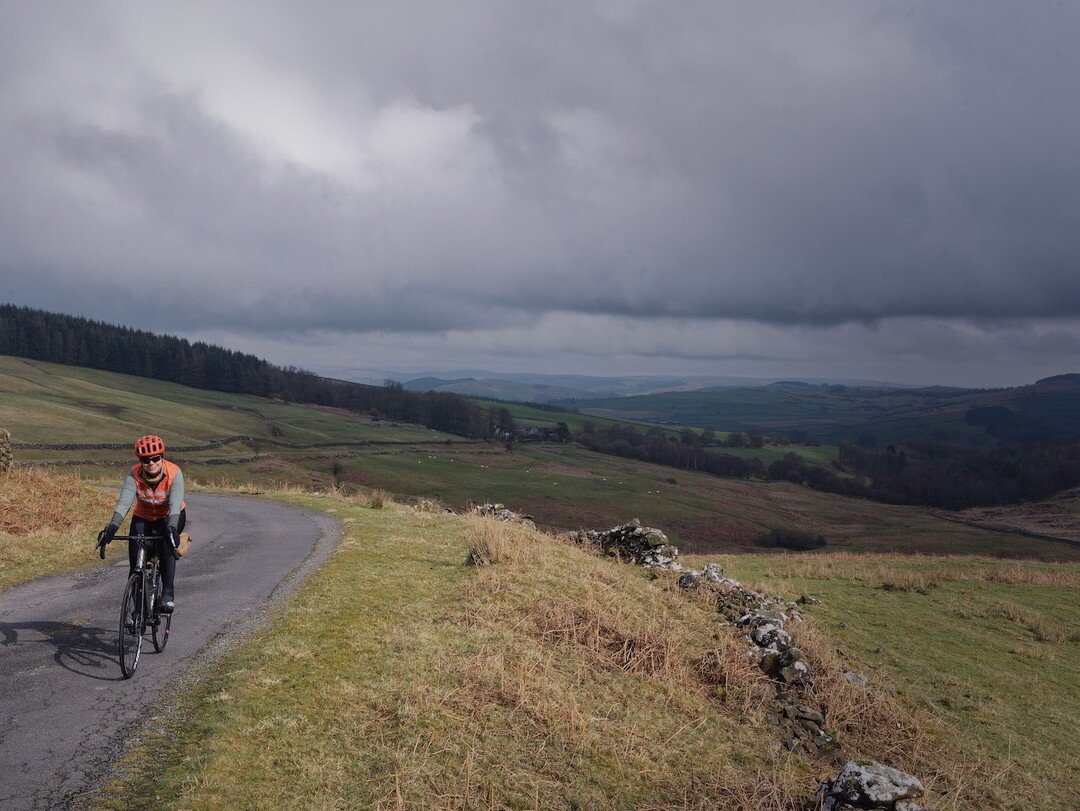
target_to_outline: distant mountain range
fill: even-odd
[[[623,397],[671,392],[750,387],[767,385],[784,379],[775,377],[767,378],[731,376],[681,376],[673,375],[605,376],[565,374],[501,373],[482,370],[466,369],[436,372],[406,373],[389,370],[355,369],[324,369],[319,372],[331,377],[378,385],[388,379],[401,381],[406,389],[416,391],[439,391],[500,400],[546,403],[570,403],[583,399]],[[821,383],[892,388],[911,388],[900,384],[867,380],[836,378],[804,378],[794,382],[816,385]]]
[[[618,419],[643,420],[666,424],[713,428],[722,431],[748,431],[810,437],[828,444],[847,439],[871,447],[881,444],[919,440],[979,448],[1052,438],[1080,436],[1080,374],[1065,374],[1043,379],[1031,385],[1000,389],[977,390],[943,387],[910,388],[840,385],[782,381],[763,386],[717,388],[576,401],[574,408],[582,413]]]

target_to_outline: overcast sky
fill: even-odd
[[[641,0],[542,2],[23,2],[0,0],[0,300],[203,339],[316,370],[485,368],[500,371],[718,374],[861,377],[902,382],[1008,386],[1080,367],[1080,2],[649,2]]]

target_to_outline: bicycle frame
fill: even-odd
[[[151,617],[154,606],[154,598],[156,594],[156,589],[148,589],[147,585],[154,586],[158,579],[158,573],[159,561],[155,553],[158,542],[164,540],[161,536],[150,535],[116,535],[112,540],[125,540],[137,542],[137,549],[134,573],[141,573],[141,590],[144,597],[145,617]]]
[[[120,664],[124,676],[129,678],[137,667],[144,636],[148,627],[153,628],[154,646],[158,653],[165,648],[172,616],[159,614],[158,600],[160,583],[159,560],[155,553],[162,537],[153,535],[116,535],[112,540],[126,540],[137,543],[135,567],[125,586],[125,606],[129,596],[129,590],[134,588],[132,608],[128,617],[122,610],[120,638]],[[129,648],[125,643],[125,636],[135,639]],[[166,616],[162,627],[162,616]]]

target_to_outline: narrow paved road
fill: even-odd
[[[127,741],[160,723],[165,699],[222,651],[255,628],[265,616],[265,607],[286,594],[325,558],[339,537],[339,527],[328,517],[267,502],[197,494],[188,497],[189,530],[194,542],[192,553],[177,563],[176,609],[168,648],[156,655],[148,638],[134,678],[123,680],[116,655],[120,605],[127,569],[126,553],[78,573],[47,578],[0,592],[0,810],[66,807],[106,775]],[[86,554],[93,554],[93,539],[88,537]]]

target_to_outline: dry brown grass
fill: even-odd
[[[757,665],[755,659],[748,655],[746,638],[728,625],[722,625],[714,635],[717,645],[698,660],[696,674],[701,683],[710,688],[717,699],[742,717],[757,718],[761,713],[764,704],[774,696],[774,689],[771,682]]]
[[[464,523],[464,534],[469,546],[467,562],[478,567],[488,566],[507,561],[526,561],[533,558],[536,539],[546,537],[521,525],[497,520],[491,516],[469,515],[461,517]]]
[[[462,592],[466,610],[454,616],[476,637],[489,640],[467,662],[446,663],[447,670],[466,673],[465,688],[450,699],[459,717],[475,720],[508,713],[518,736],[529,737],[528,751],[571,758],[575,768],[602,769],[593,776],[612,782],[602,804],[648,808],[797,809],[816,784],[813,775],[793,757],[769,755],[769,734],[757,710],[769,694],[768,681],[747,656],[747,643],[718,619],[713,601],[692,599],[665,577],[653,579],[637,567],[620,566],[593,553],[529,529],[473,517],[468,524],[488,533],[492,529],[509,550],[531,549],[527,563],[510,551],[495,556],[505,565],[484,567]]]
[[[414,507],[418,512],[439,514],[449,512],[448,508],[439,499],[429,498],[423,498],[418,501]]]
[[[616,610],[601,591],[570,603],[544,601],[530,606],[530,618],[545,640],[572,643],[588,651],[597,663],[631,672],[634,651],[649,650],[636,672],[708,697],[733,717],[760,727],[763,740],[773,734],[762,722],[763,710],[775,696],[775,686],[756,666],[743,633],[713,615],[713,647],[696,653],[685,626],[635,618],[622,603]],[[837,737],[852,756],[877,759],[918,775],[927,787],[932,806],[947,809],[987,807],[999,801],[1005,774],[989,774],[983,764],[965,758],[946,745],[947,734],[938,720],[904,702],[887,686],[873,682],[866,687],[850,684],[844,674],[854,668],[811,620],[788,625],[814,676],[814,686],[807,691],[803,700],[823,710],[826,729]],[[790,774],[783,783],[737,784],[717,794],[725,799],[724,808],[782,808],[795,793]],[[927,573],[906,573],[877,561],[856,573],[874,585],[924,593],[936,586],[936,578]],[[660,577],[655,581],[668,598],[713,611],[714,598],[701,589],[687,593],[677,589],[672,578]]]
[[[363,498],[361,502],[363,505],[371,509],[382,509],[388,505],[394,503],[393,495],[385,489],[376,487],[367,493]]]
[[[690,673],[683,658],[679,656],[679,637],[670,620],[657,620],[640,629],[629,629],[618,614],[612,610],[589,604],[592,600],[584,604],[545,601],[533,603],[529,608],[529,612],[544,639],[570,642],[582,646],[600,660],[629,673],[636,673],[676,680],[685,683],[690,681]]]
[[[1050,643],[1056,645],[1062,644],[1069,640],[1069,634],[1066,629],[1049,621],[1042,613],[1035,609],[1024,607],[1005,600],[999,602],[993,607],[996,614],[1008,620],[1029,630],[1034,636],[1037,641]]]
[[[895,762],[913,761],[927,744],[923,720],[914,716],[887,690],[872,684],[865,687],[849,684],[843,676],[852,666],[838,655],[834,646],[812,620],[788,626],[794,642],[802,651],[814,676],[814,685],[810,692],[821,708],[828,728],[836,733],[845,744],[854,751],[872,752],[877,759]]]
[[[98,562],[94,549],[96,533],[105,525],[115,505],[116,495],[90,485],[74,476],[24,467],[0,475],[0,588],[35,578]]]
[[[907,591],[922,594],[928,594],[930,590],[938,585],[937,578],[924,572],[911,571],[906,569],[893,569],[882,567],[878,579],[877,587],[889,591]]]
[[[44,528],[64,529],[78,525],[87,512],[101,513],[100,522],[103,527],[108,518],[101,506],[112,500],[115,504],[115,496],[108,496],[74,476],[45,471],[39,468],[13,469],[0,475],[0,532],[16,535],[25,535]]]

